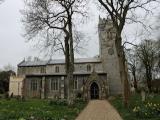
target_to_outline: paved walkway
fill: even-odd
[[[119,114],[112,106],[107,100],[92,100],[94,101],[90,101],[88,105],[86,107],[80,114],[76,119],[77,120],[122,120],[122,119]]]

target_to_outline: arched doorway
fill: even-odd
[[[99,99],[99,88],[97,84],[98,83],[93,82],[90,87],[90,95],[91,99]]]

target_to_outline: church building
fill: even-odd
[[[122,94],[123,84],[120,78],[119,65],[118,57],[116,53],[115,42],[115,38],[116,32],[113,26],[111,21],[107,19],[103,19],[99,18],[98,30],[99,38],[99,56],[91,58],[81,58],[75,59],[74,68],[74,92],[76,97],[83,98],[87,100],[94,99],[106,99],[108,96]],[[66,92],[67,87],[65,83],[66,76],[65,69],[65,59],[55,59],[46,61],[38,60],[38,59],[33,61],[25,60],[18,64],[17,76],[10,77],[10,83],[9,90],[10,94],[13,93],[13,95],[23,95],[29,98],[50,98],[54,99],[59,98],[65,98]]]

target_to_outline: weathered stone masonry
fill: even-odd
[[[99,18],[99,23],[98,27],[99,35],[99,49],[100,53],[99,57],[89,58],[83,58],[75,59],[74,68],[75,66],[74,75],[74,92],[75,97],[81,97],[88,100],[91,99],[106,99],[110,95],[122,94],[122,86],[123,84],[120,79],[120,74],[118,70],[119,68],[118,57],[116,53],[114,40],[115,36],[115,31],[110,20],[103,19]],[[18,66],[17,77],[23,78],[22,83],[23,81],[22,90],[23,88],[21,95],[31,98],[35,97],[38,98],[51,98],[53,99],[62,98],[62,99],[66,97],[66,88],[65,81],[66,77],[65,70],[65,63],[64,59],[57,59],[45,61],[37,60],[32,61],[22,61]],[[10,93],[14,92],[13,89],[10,89]],[[10,82],[10,88],[14,87]]]

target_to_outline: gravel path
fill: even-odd
[[[122,119],[119,114],[107,100],[93,100],[91,101],[90,101],[88,105],[86,107],[80,114],[76,119],[77,120],[122,120]]]

